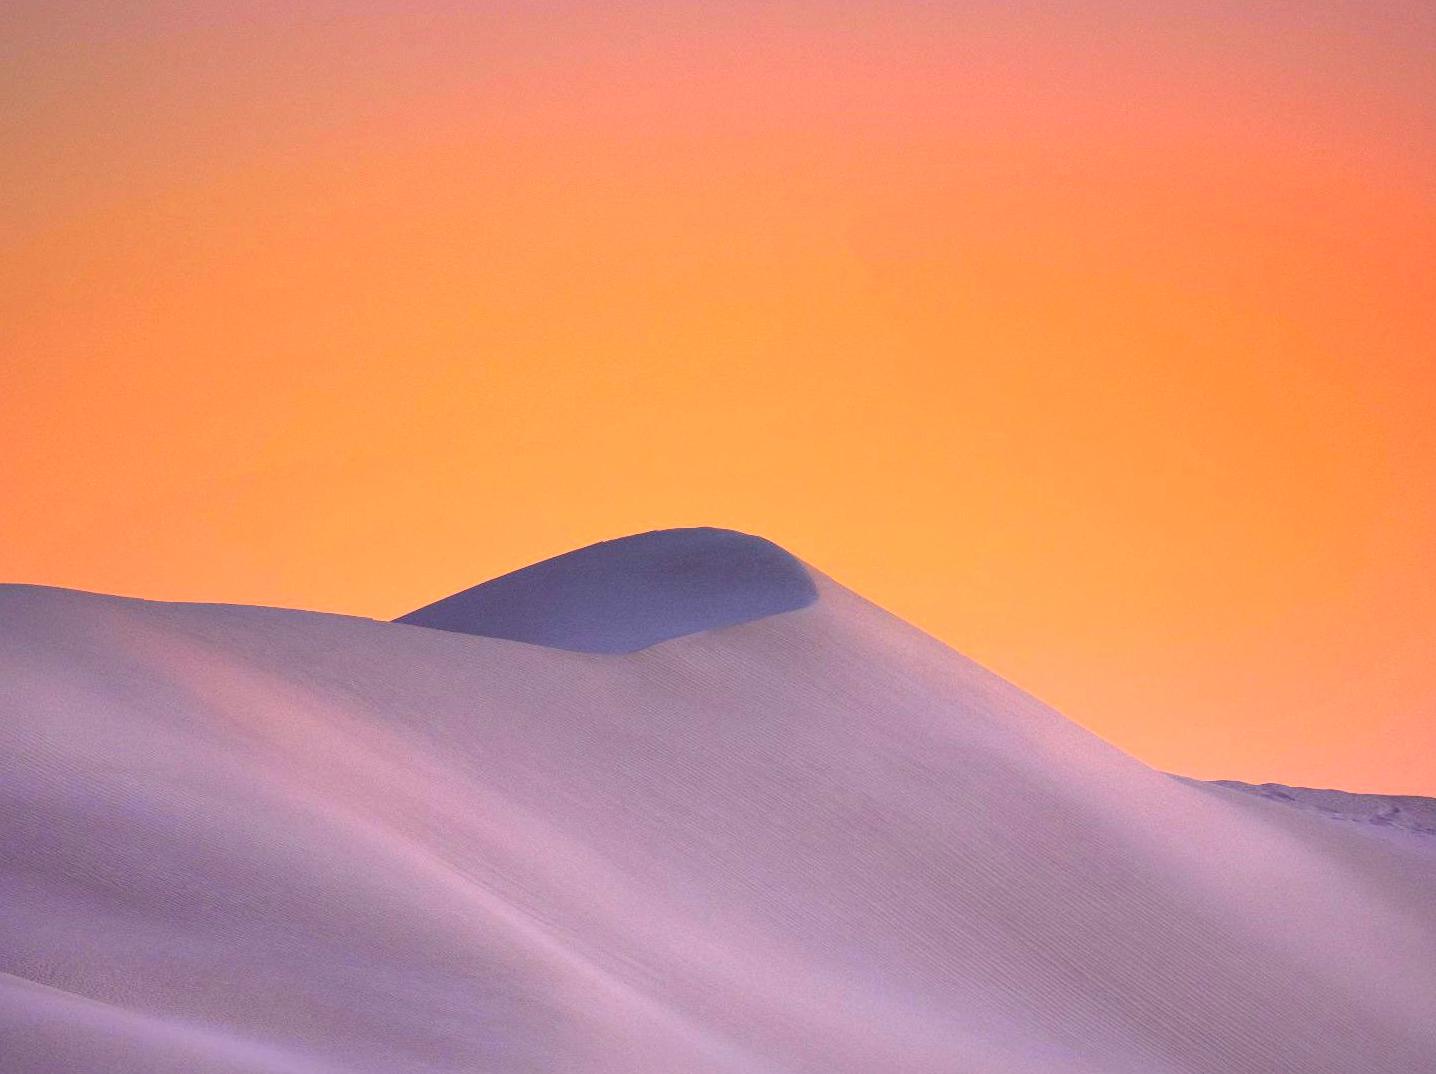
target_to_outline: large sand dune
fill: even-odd
[[[574,651],[415,626],[260,608],[160,604],[29,587],[0,589],[0,1070],[8,1074],[99,1072],[614,1072],[901,1072],[905,1074],[1429,1074],[1436,1069],[1436,836],[1385,833],[1235,789],[1189,783],[1146,768],[935,641],[816,574],[816,601],[773,615],[751,600],[752,616],[619,656]]]

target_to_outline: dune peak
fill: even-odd
[[[804,607],[814,602],[818,593],[806,567],[793,555],[767,539],[728,529],[699,527],[657,530],[600,542],[536,563],[453,594],[398,618],[396,622],[466,634],[507,639],[575,651],[612,654],[634,652],[674,638],[740,624]]]

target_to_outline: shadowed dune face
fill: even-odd
[[[805,568],[814,596],[786,614],[750,615],[618,656],[296,611],[157,604],[30,588],[0,589],[0,1069],[20,1074],[89,1070],[403,1074],[497,1072],[812,1074],[1431,1074],[1436,1048],[1436,853],[1414,836],[1400,843],[1279,803],[1150,771],[940,644]]]
[[[493,579],[401,617],[398,622],[456,632],[532,643],[568,650],[602,653],[630,653],[682,635],[730,626],[807,606],[817,595],[806,567],[788,552],[764,539],[723,529],[695,528],[653,531],[586,547]]]

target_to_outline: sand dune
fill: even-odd
[[[1411,796],[1352,793],[1340,790],[1294,787],[1272,783],[1256,785],[1220,779],[1216,784],[1318,813],[1331,819],[1384,828],[1394,833],[1409,832],[1418,835],[1436,837],[1436,799]],[[1427,845],[1436,850],[1436,841]]]
[[[480,584],[401,617],[398,622],[475,635],[527,642],[576,651],[627,654],[684,635],[736,625],[809,605],[818,596],[806,567],[788,552],[763,538],[706,527],[639,534],[579,549]]]
[[[1232,788],[1189,783],[1146,768],[930,638],[813,572],[814,599],[790,607],[792,575],[771,594],[754,581],[737,616],[678,609],[701,628],[620,656],[336,616],[256,608],[160,604],[31,587],[0,588],[0,1071],[49,1072],[883,1072],[962,1074],[1431,1074],[1436,1059],[1436,841],[1409,831],[1402,840]]]

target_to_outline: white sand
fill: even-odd
[[[1189,784],[1149,770],[912,628],[822,578],[810,607],[614,657],[355,619],[266,609],[164,605],[20,586],[0,593],[0,1072],[520,1072],[662,1074],[715,1071],[940,1074],[1429,1074],[1436,1069],[1436,852],[1246,793]]]

